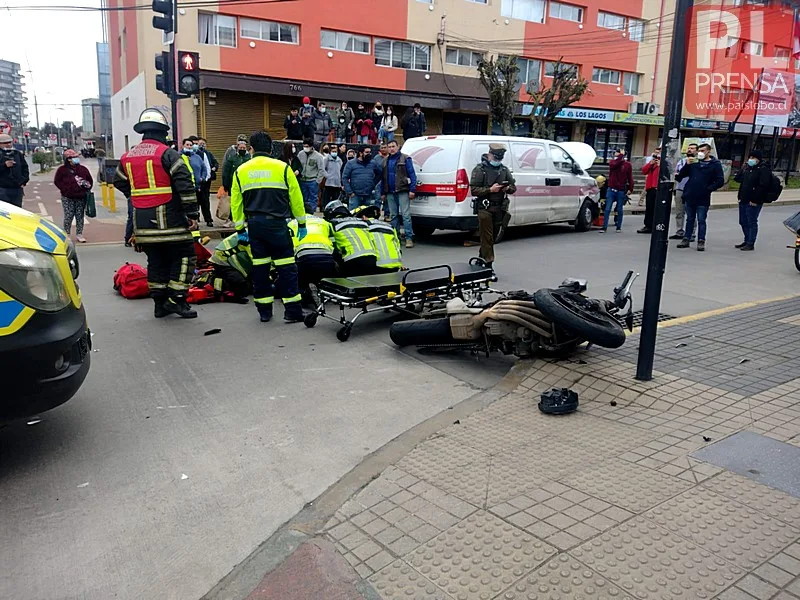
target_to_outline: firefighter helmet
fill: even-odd
[[[147,131],[157,131],[165,133],[169,130],[169,125],[165,116],[162,112],[154,108],[146,108],[141,114],[137,122],[133,128],[136,133],[143,133]]]

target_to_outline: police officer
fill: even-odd
[[[324,218],[333,225],[334,234],[335,256],[340,266],[341,273],[345,276],[350,276],[375,274],[378,254],[373,245],[368,223],[361,219],[354,217],[343,203],[337,200],[327,204],[324,211]]]
[[[275,290],[270,274],[273,264],[277,273],[277,291],[284,304],[284,320],[291,322],[302,322],[303,316],[292,238],[287,221],[293,217],[297,220],[297,240],[302,241],[307,234],[305,209],[302,194],[295,175],[287,164],[269,156],[272,146],[272,139],[266,131],[261,130],[252,134],[250,141],[253,157],[237,169],[234,175],[231,193],[231,209],[240,244],[250,242],[253,259],[253,275],[254,298],[262,323],[272,319]]]
[[[177,151],[168,147],[166,137],[169,127],[165,117],[158,109],[148,108],[142,112],[133,131],[142,134],[142,142],[133,147],[121,157],[113,183],[133,204],[134,235],[137,247],[141,247],[148,259],[148,285],[155,304],[154,314],[157,319],[172,313],[184,318],[195,318],[198,314],[190,308],[186,298],[194,274],[196,259],[192,233],[197,227],[198,210],[196,194],[191,173]]]
[[[402,270],[402,253],[400,241],[396,231],[389,223],[379,220],[379,210],[377,206],[362,206],[354,209],[353,214],[367,223],[373,247],[377,253],[375,274],[394,272]]]
[[[502,162],[507,148],[501,143],[491,143],[488,154],[483,156],[481,162],[473,169],[470,180],[471,193],[475,197],[474,204],[474,211],[478,218],[480,245],[480,256],[491,267],[494,260],[494,242],[501,228],[508,225],[508,210],[509,202],[507,195],[516,193],[515,181],[509,170]]]
[[[316,287],[321,279],[326,278],[337,277],[337,267],[334,257],[334,234],[332,224],[319,217],[308,215],[306,219],[307,234],[303,240],[298,239],[298,223],[293,219],[288,225],[293,234],[295,258],[297,265],[300,290],[315,307],[319,305],[319,300]]]

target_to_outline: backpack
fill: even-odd
[[[766,203],[771,203],[777,200],[780,196],[782,192],[783,188],[780,178],[776,175],[772,173],[770,185],[765,195],[763,202]]]
[[[117,270],[113,279],[113,288],[125,298],[130,299],[145,298],[149,296],[149,288],[147,280],[147,270],[141,266],[137,264],[126,263]]]

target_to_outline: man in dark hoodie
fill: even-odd
[[[711,145],[702,143],[698,148],[698,161],[693,163],[687,163],[675,177],[678,182],[688,177],[683,193],[686,215],[685,235],[691,235],[696,221],[698,222],[697,239],[697,251],[704,251],[705,247],[707,224],[707,217],[711,202],[711,193],[724,186],[724,175],[720,161],[711,155]],[[691,240],[685,236],[676,248],[688,248]]]
[[[772,174],[769,163],[764,161],[762,151],[755,149],[750,152],[746,166],[736,174],[734,179],[741,184],[738,192],[739,210],[739,223],[742,228],[744,236],[744,241],[734,247],[744,251],[753,251],[758,232],[758,220],[766,195],[771,187]]]
[[[287,133],[286,140],[304,140],[304,127],[303,122],[299,114],[298,109],[293,107],[290,111],[290,114],[286,116],[284,123],[284,130],[285,128]]]
[[[333,128],[333,123],[331,117],[327,112],[327,108],[324,102],[320,101],[312,114],[314,143],[318,148],[327,140],[330,133]]]

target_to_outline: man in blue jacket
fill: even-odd
[[[373,192],[377,184],[382,178],[383,170],[378,164],[372,162],[372,150],[370,146],[363,145],[358,148],[357,159],[348,161],[342,174],[342,184],[348,199],[348,208],[352,210],[359,206],[371,206],[375,203]]]
[[[402,216],[403,224],[405,231],[405,242],[406,248],[414,248],[410,201],[415,197],[417,181],[412,159],[400,152],[397,141],[393,140],[388,143],[388,150],[389,154],[386,160],[383,175],[383,198],[389,197],[389,206],[392,226],[399,235],[399,216]]]
[[[199,191],[203,181],[208,178],[208,174],[206,170],[205,162],[201,156],[197,151],[199,147],[192,139],[187,138],[183,140],[183,153],[187,156],[194,178],[195,188]]]
[[[697,251],[704,251],[705,247],[707,223],[707,217],[710,206],[712,192],[724,186],[724,175],[720,161],[711,156],[711,145],[702,143],[698,148],[697,162],[686,164],[676,176],[677,181],[688,179],[683,190],[683,198],[686,214],[685,235],[691,235],[696,219],[698,223],[697,238]],[[683,238],[676,248],[687,248],[691,245],[688,237]]]

